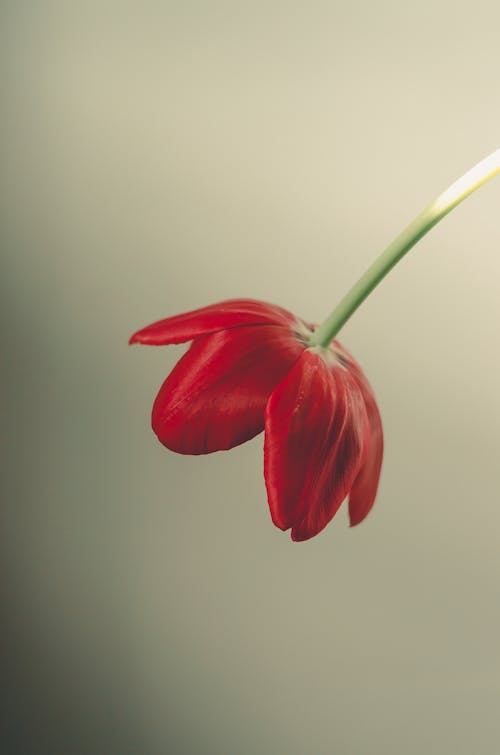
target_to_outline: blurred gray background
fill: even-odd
[[[500,636],[499,377],[500,180],[482,189],[438,226],[387,279],[343,330],[340,338],[362,364],[378,396],[385,426],[386,454],[378,500],[368,520],[350,531],[344,509],[320,537],[297,545],[270,523],[262,471],[262,436],[230,452],[192,459],[170,453],[157,442],[148,425],[152,398],[185,347],[154,349],[126,346],[130,332],[156,319],[227,298],[248,296],[276,302],[311,320],[320,321],[397,232],[454,179],[500,144],[498,2],[226,2],[12,2],[1,3],[2,199],[2,486],[6,489],[1,515],[3,755],[378,755],[494,755],[500,749]]]

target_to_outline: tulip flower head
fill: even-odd
[[[362,522],[372,506],[376,495],[382,461],[383,443],[381,419],[373,393],[360,367],[349,353],[335,340],[327,347],[308,345],[315,327],[278,306],[246,299],[227,301],[159,321],[135,333],[129,342],[153,345],[164,345],[192,341],[191,345],[162,385],[153,406],[152,427],[161,442],[169,449],[184,454],[203,454],[232,448],[264,431],[264,471],[270,512],[274,524],[282,530],[291,529],[292,540],[306,540],[319,533],[333,517],[345,498],[349,496],[349,514],[351,526]]]
[[[319,533],[333,518],[344,499],[348,498],[350,525],[359,524],[371,510],[377,491],[383,455],[382,424],[374,394],[359,365],[335,338],[339,330],[389,271],[431,228],[477,188],[500,172],[500,150],[495,151],[455,182],[409,224],[382,253],[318,328],[275,305],[249,299],[230,300],[158,321],[132,335],[130,343],[164,345],[192,341],[191,346],[164,382],[153,405],[152,426],[160,441],[171,450],[185,454],[201,454],[230,449],[264,431],[264,473],[270,512],[274,524],[282,530],[291,529],[292,540],[304,541]]]

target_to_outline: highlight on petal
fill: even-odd
[[[292,368],[303,351],[303,346],[288,329],[275,325],[265,325],[257,328],[233,328],[197,338],[162,385],[153,406],[152,426],[160,441],[170,449],[185,454],[202,454],[231,448],[253,437],[264,429],[264,409],[270,394]]]
[[[154,323],[134,333],[129,340],[129,344],[138,343],[153,345],[163,345],[180,343],[192,340],[202,335],[216,332],[223,329],[252,325],[284,325],[289,326],[299,321],[293,314],[278,306],[253,299],[235,299],[225,301],[161,320]]]
[[[359,470],[368,431],[368,419],[365,404],[358,384],[343,367],[330,368],[316,351],[308,349],[304,352],[291,371],[273,392],[266,406],[265,425],[264,471],[271,515],[274,523],[283,530],[292,527],[292,540],[306,540],[319,533],[333,517],[348,493]]]

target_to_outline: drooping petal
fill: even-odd
[[[264,429],[264,409],[270,394],[293,366],[303,351],[303,346],[289,328],[272,325],[262,325],[221,331],[197,338],[163,384],[154,403],[152,415],[153,429],[162,443],[172,450],[186,454],[201,454],[231,448],[253,437]]]
[[[256,300],[248,299],[236,299],[225,301],[158,321],[140,330],[131,336],[129,343],[139,343],[151,345],[163,345],[180,343],[192,340],[198,337],[224,329],[250,325],[289,325],[300,321],[291,313],[281,307]]]
[[[319,354],[312,350],[306,350],[288,375],[273,392],[266,406],[265,447],[265,477],[271,515],[274,523],[283,530],[292,527],[292,540],[305,540],[319,533],[333,517],[350,489],[359,469],[368,423],[365,406],[359,387],[346,370],[338,366],[334,368],[327,365]]]
[[[369,434],[364,452],[360,470],[355,480],[349,496],[349,517],[351,526],[355,526],[363,521],[371,509],[376,497],[381,471],[383,456],[383,430],[381,418],[373,391],[360,365],[354,358],[336,339],[333,343],[336,350],[340,352],[345,360],[347,368],[359,385],[366,406],[369,423]]]
[[[383,458],[383,431],[381,418],[374,395],[364,375],[363,380],[359,380],[367,411],[370,429],[368,442],[363,462],[356,478],[349,496],[349,516],[351,526],[356,526],[366,517],[372,507],[376,497]]]

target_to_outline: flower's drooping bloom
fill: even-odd
[[[383,455],[383,438],[381,420],[373,393],[361,369],[349,353],[336,340],[327,348],[307,345],[315,327],[277,306],[249,299],[227,301],[156,322],[132,335],[130,343],[162,345],[192,341],[191,346],[164,382],[153,405],[152,427],[161,442],[170,449],[183,454],[202,454],[232,448],[265,430],[264,453],[264,471],[271,517],[277,527],[291,530],[292,540],[306,540],[319,533],[333,517],[344,499],[349,496],[349,514],[351,526],[360,523],[370,511],[376,495]]]

